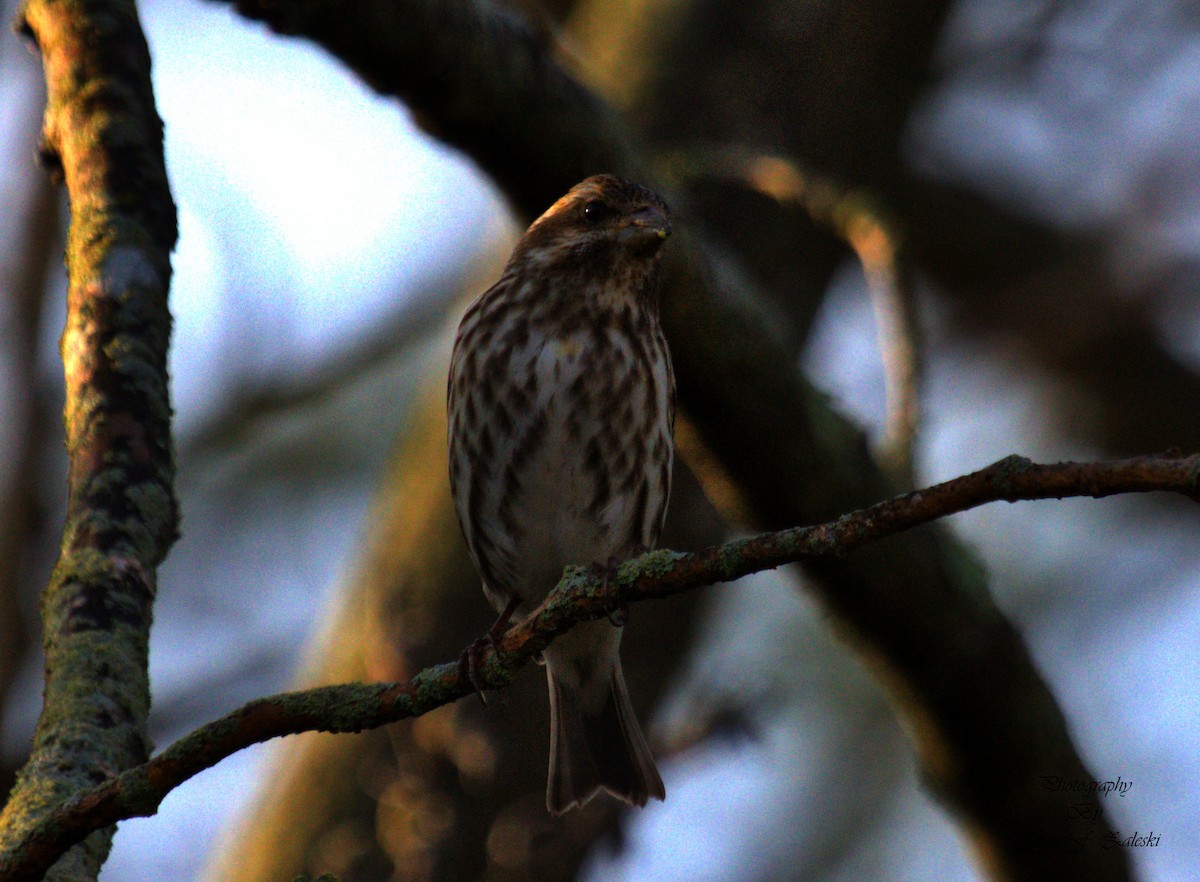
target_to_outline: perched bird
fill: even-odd
[[[569,565],[608,564],[651,549],[659,537],[671,488],[675,386],[669,352],[657,318],[660,248],[671,231],[667,207],[654,191],[607,174],[585,179],[550,207],[522,236],[498,281],[470,305],[457,331],[448,382],[448,423],[451,488],[459,520],[488,599],[501,614],[489,635],[500,636],[514,613],[525,613],[543,599]],[[618,652],[622,629],[609,620],[583,622],[559,637],[544,651],[550,693],[551,741],[546,806],[555,815],[589,800],[601,789],[636,806],[666,796],[660,775],[629,701]]]

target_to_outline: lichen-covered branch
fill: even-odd
[[[839,557],[894,534],[988,502],[1171,491],[1200,502],[1200,454],[1185,458],[1147,457],[1113,462],[1040,464],[1012,455],[980,471],[876,504],[825,524],[756,535],[694,553],[655,551],[624,563],[606,585],[588,568],[572,567],[540,606],[482,655],[477,678],[488,690],[506,687],[520,668],[558,636],[578,622],[607,616],[614,605],[660,598],[798,561]],[[259,699],[185,736],[154,758],[64,802],[0,856],[0,882],[35,881],[55,857],[91,831],[128,817],[152,815],[169,792],[191,777],[245,747],[277,737],[311,731],[343,733],[356,732],[421,715],[475,691],[457,661],[428,668],[406,682],[331,686]],[[1044,817],[1046,802],[1062,809],[1048,814],[1053,823],[1031,826],[1030,834],[1068,854],[1074,825],[1068,807],[1087,801],[1081,794],[1049,795],[1033,781],[1014,782],[1029,818]],[[960,764],[963,758],[953,753],[942,758],[950,765]],[[976,648],[983,654],[998,648],[984,645]],[[966,751],[970,745],[952,744],[951,749]]]
[[[0,848],[11,850],[64,798],[145,760],[149,752],[146,726],[149,704],[147,660],[155,571],[177,535],[166,362],[170,325],[167,298],[170,276],[169,254],[176,240],[175,209],[168,190],[162,148],[162,125],[154,107],[150,81],[150,60],[133,1],[117,0],[30,0],[20,13],[19,28],[38,43],[43,58],[48,92],[41,157],[66,182],[72,213],[67,252],[69,282],[67,320],[61,343],[66,383],[65,419],[69,467],[67,515],[59,558],[42,599],[46,669],[44,704],[31,754],[0,818]],[[51,879],[94,879],[110,848],[111,830],[90,838],[53,868]]]

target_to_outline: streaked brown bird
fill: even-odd
[[[620,561],[654,547],[660,533],[671,488],[675,388],[670,356],[657,318],[660,248],[671,231],[667,207],[655,192],[612,175],[597,175],[577,184],[531,225],[517,245],[499,280],[469,306],[456,335],[448,386],[450,480],[459,521],[488,599],[501,614],[490,634],[502,634],[512,614],[530,611],[560,579],[565,566]],[[601,789],[636,806],[666,796],[660,776],[630,703],[619,657],[621,629],[606,619],[582,623],[557,638],[544,652],[550,693],[551,739],[546,806],[555,814],[586,803]]]

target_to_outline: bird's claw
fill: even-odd
[[[499,641],[508,630],[510,620],[520,602],[520,597],[512,598],[487,632],[468,646],[460,656],[458,666],[459,674],[469,682],[485,707],[488,703],[485,694],[486,684],[480,676],[481,656],[489,646],[495,654],[499,652]]]
[[[490,630],[485,635],[472,642],[460,655],[458,665],[459,674],[468,681],[484,706],[488,704],[485,692],[486,684],[480,675],[481,659],[483,653],[489,646],[496,652],[498,643]]]
[[[629,609],[627,604],[616,602],[610,589],[610,583],[615,577],[623,559],[611,555],[606,562],[596,562],[590,565],[589,570],[591,574],[601,580],[601,593],[604,599],[608,619],[614,627],[623,627],[629,619]]]

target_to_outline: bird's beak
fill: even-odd
[[[624,218],[621,223],[618,235],[621,241],[628,244],[661,245],[672,232],[671,224],[664,210],[656,206],[650,205],[639,209]]]

